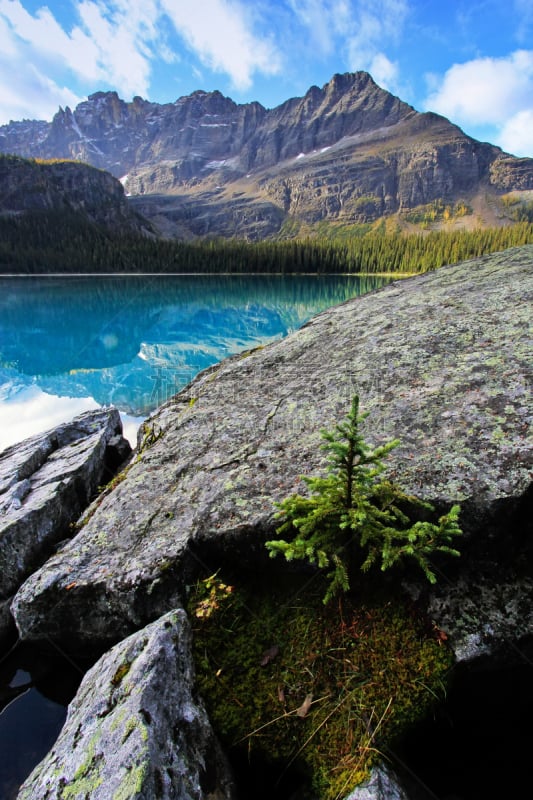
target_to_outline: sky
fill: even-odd
[[[60,106],[73,108],[95,91],[115,90],[127,102],[137,95],[155,102],[171,102],[198,89],[217,90],[239,103],[258,101],[269,109],[294,96],[301,96],[313,85],[323,86],[336,73],[366,70],[383,87],[421,111],[434,111],[444,115],[473,137],[496,144],[514,155],[533,156],[533,0],[107,0],[0,0],[0,124],[23,119],[51,119]]]

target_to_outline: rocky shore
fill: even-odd
[[[63,541],[73,535],[71,527],[92,499],[131,453],[131,448],[122,435],[122,424],[117,409],[88,412],[50,431],[32,437],[3,451],[0,458],[0,642],[12,628],[9,607],[11,598],[26,578],[47,560]]]
[[[49,637],[67,650],[91,651],[112,648],[85,678],[58,744],[21,789],[20,798],[144,797],[223,798],[232,796],[232,783],[209,727],[191,740],[186,731],[206,714],[194,693],[191,666],[179,667],[189,637],[183,606],[185,589],[205,560],[266,567],[264,543],[275,530],[274,502],[303,487],[300,476],[324,469],[319,429],[330,428],[344,417],[354,391],[369,414],[363,433],[374,444],[398,437],[402,442],[389,459],[389,476],[444,511],[457,501],[462,505],[463,555],[423,600],[433,620],[445,633],[458,661],[497,656],[533,634],[533,592],[531,519],[533,448],[531,437],[531,299],[533,292],[533,246],[485,257],[402,281],[324,312],[285,340],[229,359],[204,372],[149,419],[141,432],[138,453],[112,489],[99,498],[80,521],[77,535],[31,574],[16,592],[10,608],[22,641],[37,642]],[[349,798],[391,798],[390,775],[376,773],[368,786],[354,791]],[[153,660],[168,664],[168,685],[155,702],[160,672]],[[167,713],[173,690],[182,696],[171,719]],[[11,502],[27,504],[24,487]],[[16,587],[10,584],[2,592],[6,600]],[[410,585],[409,592],[420,596],[420,586]]]

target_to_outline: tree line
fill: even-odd
[[[319,238],[251,242],[232,240],[217,240],[190,242],[158,239],[135,233],[112,233],[77,213],[49,211],[0,216],[0,274],[101,273],[339,273],[422,272],[500,250],[533,242],[533,222],[523,221],[507,227],[408,234],[377,231],[336,240]]]

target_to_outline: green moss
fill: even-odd
[[[118,687],[121,683],[126,674],[130,671],[131,667],[131,662],[123,662],[117,669],[111,681],[111,682],[114,687]]]
[[[101,531],[96,535],[95,539],[96,543],[102,548],[107,546],[108,544],[108,536],[106,532],[105,531]]]
[[[128,737],[134,732],[132,731],[138,730],[142,741],[146,743],[148,741],[149,735],[145,725],[138,717],[132,716],[128,718],[128,719],[124,727],[124,732],[122,740],[124,743]]]
[[[95,790],[102,784],[103,780],[100,774],[100,764],[101,756],[95,756],[95,751],[98,734],[97,733],[89,743],[87,751],[87,757],[83,763],[79,766],[71,782],[62,788],[60,796],[62,800],[70,800],[76,798],[81,798],[90,797]]]
[[[141,793],[142,791],[148,769],[148,764],[144,762],[129,771],[118,789],[113,795],[112,800],[131,800],[131,798]]]
[[[142,453],[151,447],[164,436],[164,432],[161,428],[157,429],[154,423],[150,427],[147,423],[142,423],[142,439],[139,448],[139,454]]]
[[[380,747],[390,742],[416,720],[424,715],[440,694],[453,658],[432,630],[428,630],[404,602],[368,595],[364,602],[345,597],[324,607],[322,601],[324,587],[317,578],[305,587],[281,586],[279,580],[270,579],[269,587],[261,589],[256,576],[233,592],[221,591],[212,614],[205,615],[206,598],[213,598],[213,575],[208,588],[201,583],[191,597],[189,609],[195,630],[194,647],[199,688],[217,732],[230,751],[264,759],[281,775],[292,763],[306,775],[315,797],[325,800],[341,797],[366,777]]]
[[[125,719],[128,713],[127,709],[123,707],[118,712],[114,714],[110,729],[112,732],[123,725]]]

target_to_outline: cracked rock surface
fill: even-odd
[[[10,447],[0,453],[0,637],[9,625],[9,600],[24,580],[35,569],[45,562],[55,545],[70,534],[69,525],[74,522],[96,493],[99,486],[111,477],[110,465],[117,453],[122,461],[130,448],[126,440],[122,438],[122,424],[117,409],[103,409],[84,413],[73,420],[45,433],[36,435]]]
[[[145,423],[145,447],[120,484],[103,499],[79,534],[24,583],[11,606],[23,640],[46,635],[73,646],[109,645],[179,604],[184,574],[205,550],[245,562],[264,553],[263,542],[271,537],[276,525],[274,502],[303,487],[300,474],[313,474],[324,467],[320,428],[330,429],[346,415],[354,391],[360,395],[362,409],[371,412],[363,425],[363,433],[374,445],[397,436],[401,441],[388,460],[388,474],[407,490],[433,502],[441,512],[459,501],[463,509],[461,522],[469,541],[486,544],[499,534],[491,522],[497,517],[511,519],[531,482],[533,448],[529,431],[532,336],[533,246],[525,246],[400,281],[322,313],[287,339],[227,360],[204,372]]]
[[[178,608],[123,641],[101,657],[85,676],[74,700],[70,705],[66,722],[54,747],[23,784],[18,795],[19,800],[86,800],[132,800],[146,798],[181,800],[230,800],[235,794],[230,770],[212,730],[202,703],[193,696],[194,672],[190,650],[190,628],[184,611]]]

